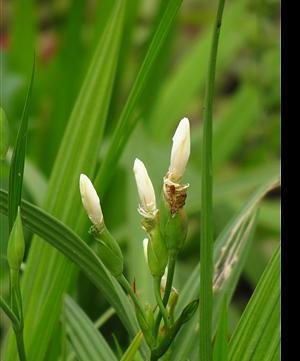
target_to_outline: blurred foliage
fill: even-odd
[[[175,286],[180,289],[198,261],[200,225],[200,155],[202,111],[211,25],[214,16],[215,2],[190,0],[184,2],[150,78],[139,106],[139,123],[130,138],[113,179],[102,202],[107,224],[119,240],[126,255],[126,270],[131,280],[135,279],[140,297],[150,297],[151,283],[144,261],[142,247],[143,232],[139,227],[140,218],[136,211],[138,201],[132,171],[133,161],[136,156],[144,160],[158,194],[168,164],[172,133],[181,117],[188,116],[191,122],[192,142],[191,158],[185,179],[191,184],[186,205],[189,215],[189,235],[176,272]],[[25,168],[23,197],[38,205],[42,205],[49,178],[67,122],[83,81],[95,45],[103,32],[112,9],[112,1],[56,0],[35,2],[31,0],[4,1],[1,19],[1,106],[7,115],[10,147],[14,145],[30,74],[32,54],[36,53],[36,74],[29,123],[29,136]],[[214,130],[215,199],[214,212],[216,238],[228,221],[255,188],[271,176],[279,173],[280,140],[279,43],[280,6],[278,0],[236,0],[227,3],[224,18],[224,28],[221,35],[216,90]],[[93,150],[99,166],[106,152],[107,144],[139,68],[163,7],[163,2],[148,0],[134,0],[127,6],[119,60],[109,108],[103,146]],[[231,333],[280,237],[280,191],[271,192],[262,203],[258,218],[258,226],[243,275],[231,306],[228,321]],[[103,298],[83,275],[79,275],[69,290],[93,321],[109,307]],[[0,230],[1,294],[7,295],[8,279],[6,260],[6,248],[8,237],[7,217],[0,215]],[[116,317],[111,317],[102,330],[110,345],[114,345],[114,333],[117,326],[120,346],[125,348],[126,334]],[[1,188],[8,189],[10,149],[1,164]],[[1,317],[1,337],[5,332],[8,323]],[[31,236],[25,233],[29,245]]]

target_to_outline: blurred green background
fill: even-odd
[[[139,122],[125,149],[112,182],[102,201],[107,225],[119,240],[126,255],[126,271],[132,281],[135,277],[139,294],[145,299],[151,297],[151,283],[142,253],[143,232],[140,227],[140,218],[137,212],[138,200],[132,170],[134,158],[138,157],[144,161],[158,194],[168,166],[172,135],[180,119],[186,115],[191,121],[192,151],[185,179],[190,185],[186,204],[189,217],[189,234],[177,268],[175,285],[179,290],[199,260],[200,216],[201,132],[204,94],[211,30],[215,13],[215,2],[207,0],[185,0],[152,73],[137,111]],[[30,75],[34,50],[36,54],[36,72],[30,117],[23,197],[36,204],[42,206],[53,164],[71,111],[79,91],[96,43],[103,32],[114,1],[57,0],[39,1],[27,0],[3,1],[1,17],[1,106],[7,115],[10,150],[1,162],[1,188],[8,189],[9,159],[18,128]],[[279,48],[280,6],[278,0],[231,0],[226,4],[218,58],[214,120],[214,207],[215,237],[221,231],[227,222],[260,184],[279,172],[280,142]],[[127,9],[119,59],[103,147],[93,150],[100,163],[119,115],[142,61],[164,3],[152,0],[132,0]],[[255,241],[230,309],[230,332],[232,331],[266,264],[280,237],[280,192],[276,189],[261,204]],[[105,300],[83,275],[79,275],[77,283],[72,285],[70,292],[94,321],[108,306]],[[8,234],[7,219],[0,214],[1,244],[1,294],[7,296],[8,280],[6,254]],[[122,343],[127,333],[114,315],[101,330],[113,344],[112,332],[116,333]],[[1,317],[1,337],[8,326],[7,320]],[[31,234],[26,233],[27,249],[30,244]]]

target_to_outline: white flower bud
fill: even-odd
[[[83,205],[86,211],[91,222],[95,225],[99,231],[103,222],[103,215],[100,203],[100,200],[94,187],[90,179],[84,174],[80,174],[80,191]]]
[[[133,169],[137,186],[139,196],[140,200],[140,204],[138,210],[141,215],[146,218],[154,218],[157,212],[155,194],[153,186],[149,176],[143,162],[136,158],[135,160]]]
[[[169,173],[168,175],[171,180],[178,182],[181,178],[183,176],[190,153],[190,126],[188,118],[183,118],[180,122],[173,137],[173,144],[171,154],[170,164],[169,169]]]

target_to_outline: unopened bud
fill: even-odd
[[[190,320],[195,313],[198,307],[199,301],[198,299],[191,301],[184,309],[181,314],[178,321],[181,325]]]
[[[186,165],[188,161],[190,153],[190,126],[188,118],[183,118],[180,122],[173,137],[173,144],[172,148],[171,155],[169,170],[169,177],[172,181],[177,182],[181,179],[185,171]]]
[[[81,174],[79,183],[80,187],[80,191],[83,205],[91,221],[99,231],[101,229],[103,222],[103,215],[100,203],[100,200],[94,187],[90,180],[85,174]]]
[[[18,211],[17,216],[9,237],[7,252],[7,258],[9,265],[10,268],[15,271],[19,271],[21,265],[24,257],[25,248],[25,244],[22,224],[20,212],[20,208],[18,208]]]
[[[134,164],[133,168],[139,196],[140,204],[138,210],[141,215],[146,218],[151,219],[155,218],[158,211],[156,207],[156,201],[154,189],[151,181],[147,171],[143,162],[136,158]]]

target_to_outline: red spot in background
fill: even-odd
[[[3,50],[7,50],[9,45],[9,39],[7,34],[0,34],[0,49]]]
[[[43,33],[45,34],[41,34],[39,41],[39,54],[40,60],[44,63],[46,63],[53,58],[56,53],[58,49],[58,41],[56,36],[52,33]]]

